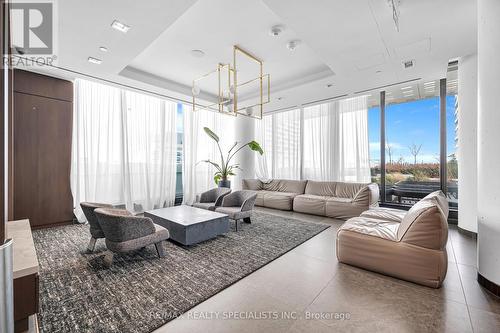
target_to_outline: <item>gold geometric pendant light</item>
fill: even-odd
[[[215,111],[233,116],[242,115],[258,119],[262,119],[263,111],[263,105],[270,102],[270,74],[263,74],[263,61],[236,45],[233,45],[233,64],[218,64],[216,69],[194,80],[192,85],[193,103],[193,111],[204,109]],[[204,99],[209,99],[209,104],[204,104],[198,96],[203,88],[209,95]]]

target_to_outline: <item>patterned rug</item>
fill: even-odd
[[[153,245],[142,250],[122,255],[116,255],[112,268],[106,268],[103,261],[104,241],[98,240],[95,253],[89,254],[85,251],[90,236],[87,225],[72,225],[32,231],[40,264],[40,311],[38,316],[41,332],[150,332],[178,316],[329,227],[327,224],[305,222],[255,211],[251,224],[240,223],[238,232],[234,232],[234,222],[230,233],[188,248],[167,241],[167,256],[159,259]]]

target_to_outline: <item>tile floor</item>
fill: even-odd
[[[155,332],[163,332],[340,332],[500,332],[500,300],[479,286],[476,280],[476,241],[458,232],[456,226],[450,225],[448,246],[449,263],[448,272],[443,287],[437,290],[406,282],[338,263],[335,254],[336,231],[343,221],[291,212],[284,212],[260,208],[259,210],[309,221],[327,222],[333,226],[291,251],[190,310],[184,316],[170,322]],[[240,315],[247,318],[234,318]]]

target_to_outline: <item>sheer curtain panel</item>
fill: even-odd
[[[99,202],[125,206],[129,210],[135,212],[172,205],[175,199],[175,151],[176,147],[175,124],[175,103],[85,80],[77,79],[75,83],[75,101],[73,123],[71,186],[75,208],[75,214],[79,221],[85,220],[79,204],[84,201]]]
[[[218,135],[220,139],[220,146],[225,157],[227,151],[234,143],[234,117],[207,110],[199,110],[194,112],[184,105],[184,129],[183,148],[184,152],[183,175],[183,203],[187,204],[191,204],[196,200],[196,195],[208,190],[217,186],[214,181],[215,168],[201,161],[208,159],[220,164],[220,153],[215,142],[204,132],[203,128],[208,127]]]

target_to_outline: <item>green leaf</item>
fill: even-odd
[[[217,186],[219,182],[222,178],[222,177],[219,173],[216,173],[214,176],[214,181]]]
[[[215,167],[218,171],[218,172],[222,172],[222,170],[219,165],[219,164],[216,163],[211,161],[212,160],[203,160],[199,162],[203,162],[208,163]]]
[[[259,143],[255,141],[252,141],[247,144],[251,150],[259,152],[262,156],[264,152]]]
[[[219,137],[211,130],[207,127],[205,127],[203,128],[207,135],[211,138],[218,143],[219,141]]]

